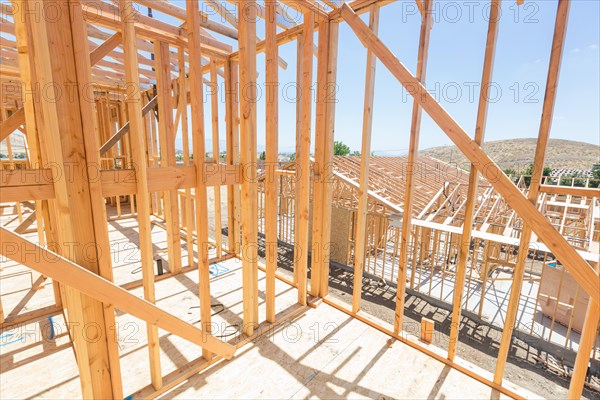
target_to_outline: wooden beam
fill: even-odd
[[[65,87],[74,83],[77,89],[72,96],[62,96],[54,102],[40,100],[36,105],[36,113],[40,113],[39,135],[46,161],[61,168],[65,165],[71,166],[74,172],[71,179],[54,180],[55,198],[51,203],[52,228],[58,245],[72,261],[79,263],[91,275],[99,274],[111,278],[110,257],[89,257],[79,245],[72,251],[65,250],[71,243],[95,243],[99,254],[110,254],[108,247],[108,235],[102,224],[102,210],[97,209],[96,194],[98,190],[96,183],[86,179],[82,172],[86,166],[95,161],[93,157],[88,158],[88,152],[93,145],[95,131],[94,116],[88,95],[90,74],[89,56],[86,35],[81,31],[84,25],[80,7],[76,4],[53,2],[59,13],[69,17],[50,20],[40,19],[28,24],[27,31],[31,33],[31,40],[35,45],[32,55],[34,66],[36,83],[44,87]],[[65,288],[67,310],[79,372],[83,397],[122,397],[118,357],[113,359],[118,350],[107,329],[110,324],[114,324],[114,315],[112,309],[72,288]],[[94,324],[101,329],[98,341],[86,341],[84,329],[89,324]],[[38,2],[28,1],[19,4],[24,13],[39,6]],[[15,233],[2,232],[3,238],[9,237]]]
[[[103,155],[107,152],[117,143],[123,138],[125,134],[129,132],[131,123],[127,122],[112,136],[100,147],[100,155]],[[154,96],[150,101],[143,106],[142,111],[142,117],[146,116],[148,113],[156,108],[158,103],[158,97]]]
[[[122,34],[118,31],[111,36],[100,45],[90,52],[90,61],[91,65],[95,65],[101,60],[117,46],[121,43],[122,39]]]
[[[238,28],[237,17],[229,11],[221,1],[213,0],[205,0],[205,3],[215,10],[216,12],[235,28]],[[282,69],[286,70],[288,65],[285,60],[278,56],[278,63]],[[256,40],[258,44],[261,40],[257,35]],[[277,22],[276,14],[273,18],[275,23]],[[264,19],[267,21],[269,19]]]
[[[597,290],[598,274],[568,243],[554,228],[546,218],[522,194],[516,186],[475,142],[469,138],[465,131],[461,128],[433,97],[379,39],[375,36],[345,2],[340,9],[342,16],[352,29],[365,47],[371,48],[385,66],[420,103],[422,107],[462,152],[480,171],[483,175],[518,214],[527,216],[533,230],[549,249],[568,270],[589,295],[596,300],[600,300],[600,294]]]
[[[256,170],[257,154],[256,99],[257,101],[256,82],[256,1],[247,1],[240,4],[238,8],[239,33],[240,73],[239,91],[240,101],[240,162],[244,172],[241,188],[241,228],[242,240],[241,245],[243,284],[243,332],[247,335],[252,335],[258,324],[258,235],[257,231],[258,219]]]
[[[23,7],[25,3],[21,1],[19,11],[13,17],[15,24],[15,35],[16,41],[15,46],[18,52],[18,60],[21,73],[21,84],[26,93],[32,93],[36,81],[34,64],[31,58],[31,54],[33,47],[31,28],[31,15],[25,15]],[[38,125],[38,118],[43,123],[41,110],[35,111],[35,96],[23,96],[22,100],[25,117],[25,123],[28,133],[26,137],[29,152],[28,157],[31,167],[41,168],[47,158],[46,153],[42,150]],[[51,229],[51,219],[48,201],[37,200],[35,204],[39,243],[43,245],[48,242],[58,242],[57,236]],[[60,287],[57,282],[53,282],[54,299],[57,307],[62,307],[63,303]],[[54,190],[53,186],[50,194],[54,197]]]
[[[369,199],[369,178],[373,112],[373,105],[375,84],[376,66],[376,58],[371,50],[367,50],[365,89],[363,114],[362,137],[359,186],[359,190],[357,216],[357,220],[355,232],[354,271],[353,287],[352,308],[353,312],[357,312],[361,309],[362,285],[365,257],[367,216],[367,207]],[[377,5],[373,5],[370,9],[369,16],[369,27],[375,35],[378,33],[379,21],[379,9]]]
[[[298,172],[299,168],[299,162],[298,155],[300,154],[301,146],[302,118],[302,85],[301,85],[303,73],[303,35],[297,37],[296,46],[296,52],[297,56],[296,61],[296,104],[295,147],[295,175],[300,176]],[[294,219],[293,226],[298,227],[300,223],[299,201],[300,195],[300,185],[298,179],[294,183],[294,187],[295,193],[293,205],[294,209],[293,217]],[[294,284],[298,285],[298,275],[299,271],[298,264],[298,259],[294,257],[294,265],[293,269],[294,277]]]
[[[155,41],[155,55],[157,80],[156,84],[158,101],[160,148],[160,166],[176,167],[175,130],[173,125],[172,84],[170,70],[170,52],[168,43]],[[174,273],[180,272],[182,267],[178,193],[175,189],[163,192],[165,213],[164,213],[166,225],[169,269]]]
[[[147,163],[143,133],[142,99],[139,87],[139,70],[137,60],[137,47],[134,20],[129,16],[133,6],[131,0],[119,0],[119,6],[121,14],[125,63],[126,79],[133,87],[125,100],[128,108],[129,122],[133,133],[132,140],[132,159],[135,171],[137,197],[136,195],[138,225],[144,297],[149,303],[155,304],[154,269],[150,214],[150,207],[148,193]],[[160,357],[160,348],[157,325],[151,321],[146,323],[148,342],[148,347],[150,363],[150,374],[152,385],[158,390],[162,385],[162,377]]]
[[[186,19],[188,38],[189,70],[189,78],[191,101],[193,153],[194,164],[197,171],[203,171],[205,160],[205,140],[203,98],[202,61],[201,41],[198,2],[193,1],[186,4]],[[198,174],[194,191],[196,212],[197,249],[198,257],[199,288],[201,329],[205,335],[212,331],[211,322],[210,275],[209,275],[207,190],[204,180],[200,177],[204,174]],[[203,348],[203,357],[208,360],[212,359],[212,354],[210,350]]]
[[[530,185],[526,203],[532,207],[538,215],[537,206],[539,190],[543,174],[545,155],[550,133],[564,43],[569,11],[569,0],[559,0],[555,24],[543,106]],[[526,261],[528,257],[532,230],[538,225],[531,215],[519,213],[523,220],[523,228],[519,243],[519,248],[510,291],[510,295],[504,322],[494,377],[494,382],[501,384],[518,312]],[[536,231],[540,237],[569,271],[579,281],[572,268],[581,269],[575,263],[563,258],[550,246],[551,242],[546,242],[541,234]],[[562,246],[576,252],[553,226],[551,231],[557,234],[564,243]],[[595,289],[595,296],[599,296],[597,271],[591,270],[596,273],[596,280],[591,282]],[[544,217],[544,223],[551,224]],[[518,213],[517,206],[511,205]],[[594,294],[589,293],[592,300]],[[592,268],[586,263],[587,268]]]
[[[597,335],[600,318],[600,304],[595,300],[590,298],[588,305],[580,338],[579,345],[569,388],[568,397],[570,399],[582,398],[582,394],[590,363],[590,358],[593,347],[597,339]],[[598,263],[595,269],[598,270]]]
[[[266,156],[265,169],[266,173],[265,186],[265,216],[266,262],[266,319],[270,322],[275,322],[275,277],[277,268],[278,256],[278,178],[273,172],[278,166],[278,86],[278,47],[276,41],[277,28],[276,23],[276,14],[278,2],[274,0],[267,0],[265,4],[266,12],[266,26],[265,31],[266,49],[265,58],[266,75],[265,86],[267,91],[266,98]]]
[[[413,179],[417,162],[420,135],[422,108],[415,97],[413,104],[409,148],[407,164],[405,191],[403,207],[403,216],[400,243],[400,255],[396,297],[396,303],[394,325],[394,333],[398,334],[402,329],[404,312],[406,281],[408,265],[408,249],[411,233],[411,227],[414,199],[414,188]],[[428,56],[429,42],[432,20],[432,12],[426,12],[421,22],[416,78],[415,78],[420,84],[424,84],[426,77],[426,71]],[[425,0],[424,7],[429,11],[432,6],[432,0]],[[415,262],[413,259],[413,274],[415,269]]]
[[[207,187],[240,185],[242,172],[241,167],[224,164],[205,163],[204,174],[198,178],[195,165],[170,167],[151,167],[147,169],[148,183],[148,189],[149,193],[173,190],[195,188],[198,179],[202,179]],[[53,183],[55,179],[60,179],[62,174],[53,175],[53,169],[38,169],[34,170],[8,170],[0,171],[0,202],[12,202],[30,200],[47,200],[56,198]],[[121,195],[130,195],[138,193],[136,184],[137,180],[135,169],[119,169],[117,170],[99,170],[103,198]]]
[[[163,310],[152,303],[135,295],[107,280],[98,276],[61,256],[37,245],[14,233],[0,226],[3,242],[0,248],[1,254],[42,274],[80,291],[91,297],[142,320],[153,326],[157,326],[174,335],[181,337],[229,360],[234,356],[235,347],[218,339],[194,326]],[[26,250],[34,247],[38,250],[35,254]],[[50,263],[44,260],[53,260]]]
[[[333,152],[333,130],[330,125],[330,114],[331,108],[335,103],[331,88],[335,86],[335,67],[332,55],[338,49],[334,39],[337,33],[337,25],[326,21],[319,24],[318,42],[317,91],[316,119],[315,128],[315,160],[313,164],[314,179],[313,184],[312,254],[311,259],[311,279],[310,294],[315,297],[321,297],[325,295],[328,287],[330,242],[331,198],[332,185],[331,174],[331,159]]]
[[[323,122],[326,135],[323,142],[323,167],[322,172],[325,177],[330,177],[334,174],[332,161],[334,145],[335,116],[336,94],[334,89],[337,85],[337,64],[338,48],[339,26],[338,22],[329,22],[329,48],[326,86],[321,88],[324,89],[323,97],[326,104],[325,117]],[[323,209],[323,213],[321,217],[322,228],[321,228],[323,255],[320,259],[321,265],[319,295],[324,298],[328,294],[329,284],[330,246],[331,222],[332,206],[328,206]],[[324,189],[322,194],[323,204],[330,205],[333,200],[333,180],[328,178],[326,179],[322,178]]]
[[[159,11],[183,21],[186,21],[186,10],[169,1],[163,0],[136,0],[135,2],[139,4]],[[210,20],[207,14],[199,11],[199,19],[200,26],[212,31],[236,40],[238,39],[238,34],[237,30],[215,21]]]
[[[238,166],[240,165],[239,157],[240,153],[239,144],[239,120],[238,66],[236,62],[228,60],[225,64],[225,91],[226,113],[226,162],[229,167]],[[240,234],[239,225],[241,220],[240,215],[240,187],[236,185],[232,185],[228,187],[227,196],[228,208],[228,252],[231,254],[239,254],[240,248]]]
[[[448,352],[448,360],[453,360],[456,353],[461,316],[462,298],[466,273],[466,265],[469,257],[473,220],[473,215],[478,189],[478,172],[475,165],[471,165],[469,176],[469,183],[465,208],[464,219],[460,241],[457,269],[453,294],[453,307],[451,328]],[[490,7],[489,22],[483,68],[474,142],[480,146],[483,142],[487,117],[488,103],[495,53],[497,36],[501,10],[501,0],[492,0]],[[425,16],[429,10],[425,10]]]
[[[179,75],[179,86],[178,109],[180,116],[182,137],[183,153],[183,158],[184,166],[189,167],[190,162],[189,127],[188,116],[187,85],[188,79],[186,74],[185,49],[180,46],[178,55]],[[188,266],[194,266],[194,260],[193,241],[194,221],[191,188],[186,188],[184,204],[185,204],[185,219],[188,261]],[[196,183],[196,179],[194,176],[193,183],[194,188]]]
[[[594,197],[600,197],[600,188],[586,188],[565,186],[541,185],[540,188],[540,192],[544,193],[562,195],[578,196],[591,198]]]
[[[310,159],[311,127],[312,103],[313,52],[314,31],[308,28],[303,34],[302,61],[302,80],[300,84],[302,89],[302,97],[297,100],[301,102],[301,126],[299,146],[299,150],[296,156],[296,161],[297,184],[299,188],[299,196],[297,200],[298,224],[295,228],[294,243],[294,257],[298,274],[298,304],[307,305],[308,256],[309,246],[308,236],[309,224],[309,201],[311,164]],[[305,11],[304,16],[305,26],[314,26],[314,15],[312,11]]]
[[[14,230],[15,233],[22,234],[32,225],[35,220],[36,222],[36,211],[34,210],[31,214],[18,225]]]
[[[314,21],[319,22],[330,19],[329,18],[328,14],[324,11],[323,6],[316,1],[312,0],[281,0],[281,2],[285,4],[298,11],[301,11],[306,18],[307,14],[311,14],[311,26],[314,25]],[[313,46],[310,47],[312,53]],[[304,20],[306,23],[306,19]]]
[[[210,70],[211,90],[210,94],[211,102],[211,117],[212,139],[212,148],[213,158],[217,164],[220,162],[219,137],[219,103],[218,94],[219,92],[217,68],[217,60],[213,58],[210,62],[211,69]],[[213,186],[214,205],[215,237],[217,256],[219,259],[222,255],[222,233],[221,210],[221,186]]]
[[[138,12],[136,8],[131,8],[128,12],[128,16],[135,27],[136,33],[141,37],[154,41],[159,40],[164,41],[175,46],[188,45],[182,28],[177,26],[171,25],[162,21],[148,17]],[[105,27],[114,30],[120,30],[123,22],[120,17],[117,7],[107,2],[96,2],[92,0],[80,0],[85,5],[84,10],[86,17],[94,21],[95,25]],[[232,51],[231,46],[224,43],[207,35],[202,35],[204,51],[216,57],[224,58]]]
[[[0,123],[0,142],[8,138],[8,136],[20,127],[25,123],[25,110],[22,108],[20,108],[6,119]]]

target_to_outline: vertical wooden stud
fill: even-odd
[[[401,330],[403,321],[407,271],[408,265],[408,251],[411,228],[414,196],[413,177],[417,160],[421,121],[421,107],[415,98],[413,106],[411,124],[410,140],[406,174],[406,188],[403,209],[402,232],[401,230],[399,268],[396,299],[396,306],[394,324],[394,333],[398,334]],[[424,5],[425,12],[422,17],[418,55],[416,78],[420,83],[424,83],[426,78],[426,70],[428,55],[429,40],[432,20],[430,9],[433,0],[425,0]],[[413,270],[416,264],[413,260]]]

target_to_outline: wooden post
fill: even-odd
[[[160,147],[160,166],[176,166],[175,143],[175,130],[173,125],[172,85],[170,72],[171,68],[169,44],[157,40],[154,44],[156,67],[156,81],[158,102]],[[164,214],[166,225],[169,268],[172,273],[179,273],[182,267],[178,196],[176,189],[164,193]]]
[[[275,276],[277,267],[278,239],[277,229],[278,199],[278,180],[275,174],[278,164],[278,46],[276,42],[277,27],[276,22],[277,17],[276,12],[278,4],[277,0],[267,0],[265,4],[267,13],[265,38],[266,42],[266,79],[265,83],[266,97],[266,162],[265,169],[266,173],[265,184],[265,224],[266,246],[266,318],[268,322],[275,322]]]
[[[143,133],[142,101],[139,80],[139,71],[137,59],[137,48],[133,15],[133,3],[129,0],[120,0],[119,4],[122,22],[124,61],[125,72],[127,81],[133,88],[125,100],[127,105],[132,137],[132,153],[133,165],[136,175],[136,187],[137,213],[144,298],[151,303],[155,303],[154,270],[150,213],[150,206],[147,173],[147,163]],[[158,330],[157,325],[146,323],[150,363],[150,373],[152,385],[157,389],[162,388],[162,379]]]
[[[190,163],[189,128],[188,117],[187,96],[188,90],[185,63],[185,49],[180,47],[178,53],[179,75],[179,94],[178,105],[181,121],[183,156],[184,165],[189,167]],[[185,213],[186,235],[188,258],[188,266],[194,266],[193,234],[194,226],[193,218],[192,193],[190,188],[186,188],[185,193]]]
[[[193,1],[186,4],[189,54],[189,75],[192,122],[193,158],[197,174],[197,180],[194,195],[195,200],[198,262],[201,329],[206,334],[211,334],[210,280],[208,250],[208,226],[207,189],[204,175],[205,151],[204,112],[202,101],[203,97],[203,83],[200,26],[198,2]],[[203,347],[203,357],[209,361],[212,357],[212,353]]]
[[[296,172],[300,169],[299,164],[299,155],[301,148],[302,116],[302,85],[301,85],[303,73],[303,36],[301,33],[297,38],[296,83],[296,105],[295,158],[294,160]],[[294,210],[293,214],[294,238],[296,237],[296,230],[300,223],[300,213],[298,208],[300,195],[300,185],[298,179],[300,174],[296,174],[294,182],[294,186],[295,194],[293,200],[293,204]],[[294,256],[293,277],[294,284],[298,285],[298,275],[299,271],[297,259]]]
[[[240,161],[242,169],[241,200],[241,228],[242,238],[241,249],[243,281],[243,332],[247,335],[252,335],[258,324],[258,240],[257,236],[258,216],[256,169],[257,157],[256,105],[257,98],[256,83],[256,1],[248,1],[240,4],[238,10],[240,69],[239,93],[240,99]]]
[[[240,153],[239,144],[239,112],[238,63],[227,60],[224,67],[225,83],[226,119],[226,163],[231,167],[239,165],[239,157]],[[239,254],[240,250],[240,231],[239,227],[240,221],[240,185],[228,185],[227,199],[228,205],[228,252],[231,254]]]
[[[355,239],[354,276],[352,309],[354,313],[360,311],[362,292],[362,283],[365,260],[367,212],[368,199],[371,144],[374,90],[375,86],[376,58],[372,51],[367,50],[367,57],[365,87],[362,134],[361,161],[359,184],[359,193]],[[379,19],[379,7],[375,4],[370,6],[369,17],[369,27],[375,35],[378,33]]]
[[[413,192],[414,194],[413,176],[417,161],[421,122],[421,108],[419,103],[416,98],[413,104],[409,150],[407,163],[406,176],[406,188],[403,209],[403,215],[400,245],[399,270],[397,283],[396,304],[394,324],[394,333],[397,334],[401,331],[404,312],[405,295],[407,270],[408,266],[408,255],[409,237],[411,230],[413,203]],[[425,0],[424,6],[425,12],[422,18],[420,34],[416,79],[422,84],[425,82],[430,32],[432,20],[430,11],[432,0]],[[413,270],[417,264],[413,261]]]
[[[420,339],[425,342],[428,343],[432,343],[435,330],[435,324],[434,320],[427,318],[423,317],[421,320],[421,324]]]
[[[478,172],[475,165],[471,164],[465,209],[464,219],[460,244],[457,269],[453,294],[453,305],[452,320],[448,352],[448,359],[453,361],[456,352],[461,315],[462,299],[466,269],[469,253],[473,220],[473,213],[478,187]],[[492,0],[489,17],[489,22],[480,93],[474,142],[481,145],[484,137],[489,102],[488,102],[495,52],[498,27],[500,15],[501,0]],[[481,296],[481,305],[483,301],[485,287],[485,276]]]
[[[312,93],[313,42],[314,34],[314,14],[307,11],[304,16],[302,72],[302,88],[301,106],[301,131],[299,145],[299,151],[296,155],[296,181],[299,188],[299,195],[296,199],[298,215],[294,238],[294,258],[296,262],[296,268],[298,275],[298,304],[307,305],[307,290],[308,256],[309,244],[308,240],[309,208],[310,175],[311,169],[310,156]]]
[[[38,119],[43,123],[41,110],[35,111],[36,98],[34,93],[33,86],[36,81],[34,64],[31,59],[30,48],[33,48],[30,15],[23,15],[24,9],[27,5],[26,1],[20,0],[18,8],[14,10],[15,35],[18,49],[18,57],[21,74],[21,80],[25,93],[33,94],[23,96],[25,125],[27,132],[26,138],[29,150],[30,168],[41,168],[47,161],[46,152],[41,148],[38,127]],[[35,202],[36,221],[38,228],[38,238],[40,245],[49,242],[57,242],[58,240],[51,226],[49,204],[47,200]],[[58,307],[62,306],[61,290],[58,282],[53,282],[53,287],[55,303]]]
[[[318,38],[317,95],[315,134],[315,161],[313,165],[314,178],[313,189],[312,236],[311,279],[310,294],[316,297],[321,296],[321,289],[324,280],[328,280],[328,273],[325,272],[324,263],[328,250],[326,246],[330,236],[330,223],[324,224],[324,220],[330,218],[331,208],[331,203],[325,200],[327,192],[331,190],[330,185],[328,185],[329,173],[328,165],[331,161],[331,147],[329,143],[329,133],[327,116],[328,106],[328,74],[330,50],[330,41],[331,23],[327,21],[320,21],[318,29]]]
[[[322,173],[325,177],[320,180],[323,184],[322,203],[328,206],[322,209],[321,224],[322,224],[321,233],[321,247],[323,251],[320,261],[322,265],[320,275],[320,284],[319,295],[323,297],[327,296],[329,287],[328,276],[329,278],[330,249],[332,188],[333,184],[333,165],[332,161],[334,142],[336,93],[337,69],[338,43],[339,24],[336,22],[329,22],[329,48],[327,72],[327,81],[324,94],[326,106],[324,122],[325,126],[325,136],[323,142],[323,160]]]
[[[31,40],[35,45],[31,74],[42,87],[67,88],[76,88],[70,96],[56,96],[55,101],[34,97],[36,118],[29,115],[31,121],[35,120],[42,138],[45,161],[62,167],[62,173],[69,173],[69,179],[54,179],[55,198],[50,202],[51,209],[49,214],[54,230],[51,237],[57,241],[52,245],[65,256],[95,274],[112,279],[108,234],[105,223],[106,217],[102,203],[99,183],[86,178],[87,167],[100,161],[95,155],[98,148],[95,135],[96,129],[92,105],[89,100],[91,92],[87,37],[79,3],[68,4],[57,2],[53,4],[62,17],[51,20],[40,18],[21,31],[30,30]],[[67,286],[65,291],[69,325],[79,368],[83,397],[105,398],[122,396],[117,344],[108,329],[115,324],[113,309]],[[15,14],[15,20],[25,24],[25,16],[29,10],[40,10],[40,4],[33,1],[22,1],[18,8],[23,12]],[[98,329],[92,334],[86,328],[93,324]],[[49,55],[51,42],[53,55]],[[20,45],[25,44],[22,35]],[[93,256],[89,256],[91,244]]]
[[[544,166],[546,149],[550,133],[561,62],[568,18],[570,0],[559,0],[557,12],[544,100],[541,120],[528,196],[527,197],[532,206],[536,207]],[[532,228],[527,219],[523,218],[523,228],[519,244],[519,249],[515,266],[508,305],[499,349],[494,377],[494,383],[501,384],[511,341],[513,331],[519,309],[519,304],[525,264],[529,251],[529,243],[531,238]]]
[[[580,338],[579,345],[569,388],[568,399],[574,399],[581,398],[589,365],[590,356],[596,340],[600,318],[600,304],[590,297]],[[596,270],[598,270],[598,264],[596,264]]]
[[[218,87],[217,64],[216,59],[212,58],[210,62],[210,77],[211,83],[214,87],[211,91],[211,105],[212,139],[212,151],[214,160],[217,165],[220,163],[219,136],[218,96]],[[217,257],[221,259],[222,253],[222,234],[221,211],[221,186],[213,186],[214,196],[215,235],[217,251]]]

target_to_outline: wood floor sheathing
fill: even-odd
[[[487,386],[400,342],[388,346],[389,336],[324,303],[316,309],[309,308],[293,321],[281,323],[266,334],[240,348],[232,361],[219,363],[196,375],[164,394],[163,398],[244,399],[255,398],[441,398],[498,398],[503,397]],[[77,365],[62,313],[0,331],[0,399],[22,398],[81,399]],[[211,265],[211,290],[213,309],[213,334],[220,335],[234,333],[242,320],[242,283],[241,260],[230,259]],[[150,384],[150,376],[145,323],[117,310],[117,326],[124,396],[129,396]],[[45,280],[43,289],[34,290],[31,281],[39,279],[38,275],[18,264],[3,259],[2,283],[4,308],[6,313],[31,311],[42,305],[52,304],[52,287],[50,279]],[[158,306],[191,323],[199,325],[198,271],[195,270],[156,282],[156,297]],[[134,221],[126,219],[109,224],[115,280],[119,284],[124,284],[141,278],[139,258],[131,248],[119,246],[137,242],[137,227]],[[198,346],[159,329],[163,377],[200,357],[202,352]],[[297,307],[297,289],[276,280],[276,312],[286,312]],[[259,321],[265,321],[265,274],[259,270]],[[166,250],[165,231],[154,226],[153,231],[154,252]],[[131,290],[142,298],[142,287]],[[28,233],[29,238],[34,240],[35,233]],[[235,335],[221,339],[231,340]]]
[[[388,348],[388,336],[326,304],[322,304],[316,309],[309,309],[301,316],[240,348],[232,361],[219,363],[202,373],[196,375],[165,394],[164,398],[243,399],[254,398],[487,398],[499,396],[492,389],[410,347],[397,342]],[[55,339],[49,339],[47,319],[2,332],[3,336],[12,332],[13,341],[2,340],[1,355],[0,398],[81,398],[74,355],[64,328],[64,322],[61,315],[54,317]],[[124,392],[126,396],[149,384],[148,354],[146,348],[145,325],[131,316],[119,313],[117,318]],[[216,334],[222,334],[226,327],[241,322],[241,264],[237,259],[219,263],[220,272],[227,271],[211,280],[213,303],[221,302],[226,309],[213,317]],[[199,321],[197,303],[197,270],[156,283],[158,305],[190,322]],[[199,347],[160,330],[161,360],[164,375],[200,356]],[[296,300],[296,290],[277,280],[277,310],[282,311],[293,306]],[[260,318],[264,320],[264,274],[259,271]],[[141,288],[133,291],[141,296]],[[221,307],[213,307],[215,314]]]

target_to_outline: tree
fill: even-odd
[[[592,178],[595,180],[590,180],[589,185],[590,187],[594,188],[598,188],[600,185],[600,165],[595,165],[592,171]]]
[[[264,151],[262,151],[259,156],[259,160],[266,160],[266,152]]]
[[[533,169],[534,165],[532,162],[528,167],[525,173],[525,175],[530,176],[533,174]],[[546,166],[543,169],[543,176],[550,176],[552,172],[552,170],[550,167]]]
[[[291,155],[290,153],[289,160],[291,161],[295,161],[296,157],[296,153],[292,153]]]
[[[514,183],[517,183],[519,179],[519,175],[520,176],[516,170],[512,168],[506,168],[502,171],[508,176],[510,176]]]
[[[528,167],[524,175],[525,175],[524,180],[527,187],[529,187],[531,179],[532,173],[533,175],[533,169],[534,165],[532,162]],[[549,176],[552,174],[552,170],[549,166],[544,166],[542,175],[545,176]]]
[[[335,141],[334,144],[334,155],[339,156],[346,156],[350,154],[350,149],[347,145],[340,141]]]

